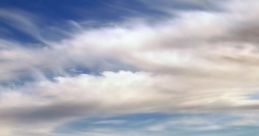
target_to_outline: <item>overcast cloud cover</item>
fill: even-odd
[[[0,136],[7,136],[168,136],[241,136],[254,135],[258,133],[259,118],[258,114],[259,102],[259,24],[259,2],[255,0],[230,0],[220,1],[206,0],[135,0],[131,1],[121,0],[98,0],[94,2],[90,0],[81,0],[73,2],[67,0],[55,2],[48,0],[25,0],[17,1],[0,0]]]

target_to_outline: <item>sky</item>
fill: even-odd
[[[255,135],[259,133],[259,46],[258,42],[259,32],[259,1],[251,0],[125,0],[0,0],[0,136],[7,136],[240,136]]]

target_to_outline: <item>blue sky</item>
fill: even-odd
[[[259,120],[258,111],[259,103],[258,94],[259,86],[258,82],[259,76],[258,29],[259,2],[252,0],[228,0],[224,1],[202,0],[75,0],[56,1],[52,0],[0,0],[0,136],[129,136],[241,136],[254,135],[258,134]]]
[[[114,0],[105,0],[107,1],[99,0],[79,0],[77,1],[65,0],[60,3],[59,1],[43,0],[32,1],[28,0],[21,1],[17,0],[7,1],[3,0],[1,3],[1,8],[5,10],[11,10],[14,12],[25,12],[25,14],[29,14],[33,13],[36,17],[41,19],[37,23],[42,27],[46,29],[53,27],[63,29],[63,27],[69,27],[69,24],[74,22],[82,24],[86,23],[86,25],[95,26],[100,26],[107,25],[114,22],[122,21],[129,17],[135,16],[148,17],[162,17],[166,15],[166,13],[150,8],[143,3],[138,1]],[[13,26],[4,20],[1,23],[1,30],[2,36],[9,34],[7,37],[13,37],[21,41],[30,42],[37,42],[32,35],[29,35],[18,29],[17,30],[17,25]],[[42,32],[47,34],[42,35],[46,36],[50,34],[47,32]]]

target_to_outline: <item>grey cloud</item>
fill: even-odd
[[[243,42],[255,44],[257,45],[258,43],[259,29],[258,20],[253,20],[252,24],[251,22],[247,22],[247,23],[245,22],[241,23],[235,27],[230,32],[229,36],[226,36],[226,40],[238,42]]]
[[[6,109],[2,109],[0,113],[0,117],[3,122],[7,121],[11,121],[17,123],[32,123],[37,124],[37,122],[42,123],[48,123],[63,120],[68,120],[74,117],[78,117],[82,116],[85,117],[89,116],[93,114],[92,112],[96,109],[98,109],[98,104],[82,103],[81,104],[76,102],[75,103],[71,102],[65,102],[63,103],[59,102],[57,103],[52,103],[48,105],[40,106],[33,106],[27,107],[29,106],[19,107],[15,107]]]

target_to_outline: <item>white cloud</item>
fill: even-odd
[[[51,132],[57,126],[68,121],[101,113],[112,114],[134,113],[141,112],[180,112],[185,111],[200,112],[257,110],[259,100],[251,99],[246,95],[252,94],[259,89],[258,81],[259,77],[258,68],[259,64],[258,45],[256,41],[256,25],[246,25],[257,20],[257,7],[258,3],[254,1],[244,2],[232,0],[232,7],[225,6],[225,11],[211,11],[179,12],[177,17],[173,17],[165,21],[150,25],[143,22],[133,20],[111,26],[99,28],[87,28],[79,27],[80,32],[71,34],[72,36],[59,41],[48,41],[46,47],[30,48],[15,42],[3,40],[0,41],[0,82],[8,82],[31,74],[36,80],[21,86],[10,87],[1,86],[0,95],[0,119],[4,121],[7,125],[0,125],[0,129],[4,136],[10,136],[16,133],[29,133],[28,126],[24,126],[24,122],[38,122],[41,127],[35,126],[35,133]],[[0,16],[21,22],[28,33],[33,34],[37,28],[26,18],[0,11]],[[67,73],[66,68],[73,68],[79,65],[93,70],[97,68],[100,75],[84,74],[73,76]],[[51,80],[45,78],[44,71],[50,71],[58,74]],[[120,68],[123,63],[131,68],[126,67]],[[131,72],[132,67],[137,72]],[[20,130],[14,129],[20,126]],[[117,64],[111,63],[110,59]],[[247,35],[239,35],[243,33]]]

